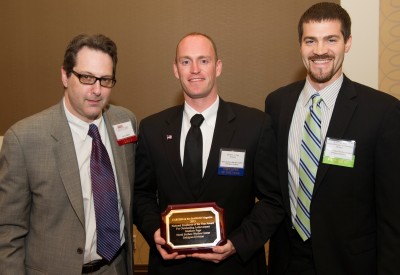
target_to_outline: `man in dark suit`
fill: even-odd
[[[115,72],[117,61],[117,48],[112,40],[102,35],[79,35],[70,42],[65,53],[63,65],[61,69],[61,78],[64,88],[64,96],[60,103],[15,124],[6,132],[0,154],[0,274],[43,274],[66,275],[91,273],[96,274],[133,274],[132,215],[132,198],[134,174],[134,164],[136,120],[134,115],[126,109],[108,104],[112,88],[115,83]],[[94,148],[102,142],[104,146],[100,149],[102,161],[110,160],[106,166],[100,165],[95,161]],[[97,129],[99,136],[91,135],[90,129]],[[98,230],[103,230],[107,238],[100,238]],[[108,218],[101,220],[101,214],[106,214]],[[107,189],[98,186],[105,186],[106,182],[110,183]],[[115,240],[109,242],[114,231]],[[111,217],[116,219],[111,227]],[[95,139],[99,142],[92,146]],[[105,205],[105,200],[111,203]]]
[[[185,104],[170,108],[144,119],[140,125],[136,164],[136,171],[134,205],[134,221],[150,245],[149,274],[266,274],[264,244],[274,230],[273,224],[278,224],[283,218],[283,212],[277,180],[275,141],[268,116],[258,110],[223,101],[218,95],[216,79],[221,73],[223,63],[218,58],[215,45],[209,36],[198,33],[191,33],[182,38],[177,47],[174,68],[175,75],[180,81],[183,88]],[[177,252],[169,253],[161,246],[166,242],[160,235],[160,214],[171,204],[201,203],[199,202],[214,202],[224,210],[227,239],[227,244],[214,247],[210,253],[198,253],[179,256]],[[190,120],[198,114],[202,114],[204,120],[200,127],[202,135],[202,157],[197,163],[200,167],[197,185],[190,186],[191,179],[197,176],[184,168],[188,157],[185,147],[191,127]],[[224,169],[228,161],[223,156],[224,152],[233,152],[242,160],[237,162],[243,173],[224,175],[219,170]],[[255,204],[255,196],[259,197],[259,202]]]
[[[398,166],[398,158],[400,154],[400,110],[399,101],[391,96],[350,80],[342,73],[342,62],[351,45],[351,22],[348,13],[339,5],[332,3],[318,3],[309,8],[301,17],[298,28],[301,55],[307,71],[306,79],[281,88],[269,95],[266,100],[266,112],[271,115],[278,142],[278,169],[286,216],[285,220],[270,240],[269,274],[320,274],[324,275],[351,274],[400,274],[400,208],[398,204],[400,196],[400,170]],[[308,142],[313,134],[313,143]]]

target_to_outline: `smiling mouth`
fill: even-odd
[[[196,82],[203,81],[206,79],[204,78],[192,78],[188,80],[190,81],[188,82]]]
[[[309,61],[314,63],[317,64],[324,64],[330,62],[334,59],[333,57],[328,55],[317,56],[313,55],[315,56],[309,57]]]
[[[313,63],[318,64],[324,64],[329,62],[333,59],[318,59],[316,60],[311,60]]]

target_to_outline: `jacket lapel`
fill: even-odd
[[[351,121],[352,116],[355,111],[357,107],[357,103],[353,100],[357,95],[356,91],[355,91],[351,81],[345,76],[344,77],[343,83],[338,95],[332,115],[330,123],[328,129],[326,137],[337,138],[343,138],[344,135],[348,126]],[[315,196],[318,189],[330,166],[322,163],[322,157],[321,155],[315,186],[314,185],[313,197]],[[323,149],[322,153],[325,151]],[[324,146],[325,148],[325,141]]]
[[[116,172],[118,183],[119,193],[124,211],[127,215],[130,213],[129,208],[130,197],[133,191],[130,185],[129,181],[128,170],[125,152],[125,146],[119,146],[112,126],[121,123],[129,121],[127,120],[122,120],[114,114],[107,109],[103,114],[104,119],[112,151]],[[133,170],[133,167],[129,168]]]
[[[289,185],[288,176],[288,140],[290,128],[293,116],[299,96],[304,86],[305,81],[301,81],[294,87],[294,89],[289,91],[287,95],[285,95],[285,100],[282,102],[280,115],[279,120],[279,128],[277,136],[278,136],[278,161],[280,177],[282,179],[286,179],[282,183],[281,189],[285,208],[290,215]]]
[[[178,185],[182,188],[179,190],[185,192],[185,196],[191,197],[191,201],[196,199],[188,186],[183,170],[180,154],[180,141],[182,124],[183,112],[183,104],[173,109],[172,114],[165,120],[166,127],[162,134],[161,140],[165,144],[166,154],[172,170],[177,180]]]
[[[210,153],[208,158],[207,165],[202,182],[202,185],[200,193],[207,189],[207,185],[212,181],[213,176],[217,175],[218,165],[219,165],[220,149],[223,148],[229,147],[231,140],[236,128],[235,118],[236,116],[234,112],[230,106],[220,98],[216,121]]]
[[[82,225],[84,227],[85,223],[84,216],[84,209],[82,197],[83,197],[82,193],[80,177],[73,139],[72,136],[67,119],[64,111],[63,104],[62,101],[59,105],[59,111],[54,114],[52,123],[53,125],[53,131],[51,134],[55,141],[54,149],[55,158],[61,179],[72,206]]]

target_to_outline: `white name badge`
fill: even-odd
[[[136,135],[133,129],[132,124],[129,120],[128,122],[121,123],[119,124],[113,125],[114,131],[119,145],[122,145],[135,142],[137,139]]]
[[[242,176],[244,175],[244,171],[245,155],[246,154],[245,150],[229,149],[225,149],[225,148],[220,150],[220,158],[218,170],[218,175],[231,176]]]
[[[328,164],[347,167],[352,168],[354,167],[355,157],[354,153],[355,149],[356,142],[353,140],[343,140],[339,139],[327,138],[324,152],[323,157],[323,163]]]

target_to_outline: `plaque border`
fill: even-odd
[[[226,240],[225,223],[224,210],[218,206],[215,202],[207,202],[203,203],[177,204],[170,204],[162,214],[161,212],[161,226],[160,230],[161,236],[165,239],[166,243],[162,247],[170,253],[178,252],[178,254],[182,254],[203,253],[212,252],[212,247],[225,244]],[[175,213],[195,212],[199,212],[202,211],[210,211],[214,212],[215,216],[215,220],[217,226],[217,240],[212,243],[201,244],[187,245],[174,245],[170,240],[167,228],[168,228],[169,224],[168,217]]]

